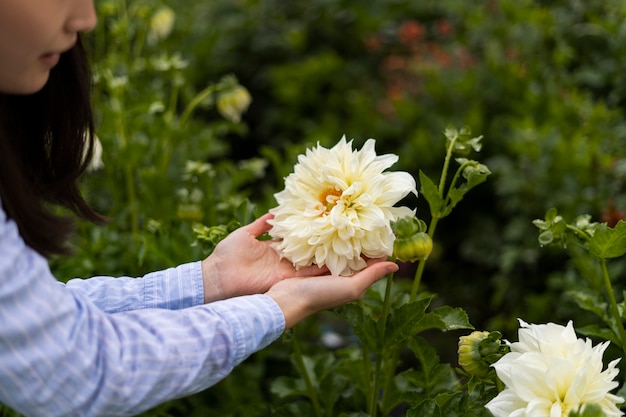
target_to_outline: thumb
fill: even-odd
[[[351,278],[359,280],[363,287],[366,288],[370,286],[374,283],[381,279],[388,274],[396,272],[399,268],[397,264],[392,262],[384,261],[371,264],[366,268],[360,271]]]
[[[270,213],[266,213],[266,214],[257,219],[253,222],[245,226],[244,225],[244,230],[256,238],[260,236],[269,231],[272,227],[267,221],[275,217]]]

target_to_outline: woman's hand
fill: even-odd
[[[286,324],[286,328],[290,328],[305,318],[319,311],[336,307],[362,298],[369,287],[387,274],[397,271],[398,267],[395,263],[387,262],[381,259],[368,260],[368,267],[348,277],[327,275],[321,276],[294,278],[285,279],[273,285],[266,294],[274,299],[283,312]]]
[[[214,251],[209,257],[202,261],[202,268],[204,287],[204,299],[205,303],[237,296],[261,293],[265,293],[272,286],[283,279],[293,277],[318,275],[327,273],[327,269],[314,266],[303,268],[297,271],[289,261],[281,258],[271,246],[271,241],[260,241],[256,238],[271,230],[271,226],[266,222],[274,216],[266,214],[255,221],[234,231],[217,245]]]

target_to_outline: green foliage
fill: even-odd
[[[604,287],[604,293],[595,288],[569,291],[570,294],[579,307],[596,315],[601,320],[602,325],[592,324],[578,330],[585,335],[609,340],[626,354],[626,333],[623,323],[625,316],[626,297],[618,304],[607,266],[607,259],[617,258],[626,255],[626,222],[621,220],[611,227],[604,223],[590,222],[591,215],[580,215],[569,225],[554,207],[546,213],[545,220],[534,220],[534,224],[540,229],[539,241],[542,245],[559,243],[563,247],[567,247],[569,242],[574,242],[585,249],[585,253],[574,252],[574,256],[580,257],[589,256],[599,263]]]
[[[605,417],[606,415],[598,405],[594,404],[589,405],[584,407],[580,410],[570,412],[569,417]]]

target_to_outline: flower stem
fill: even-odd
[[[218,86],[211,84],[201,91],[195,95],[185,109],[179,120],[180,126],[184,126],[197,106],[204,100],[216,91]]]
[[[621,341],[622,349],[626,355],[626,332],[624,328],[621,316],[619,312],[615,296],[611,282],[606,264],[606,260],[603,258],[599,258],[601,268],[605,287],[610,302],[611,310],[612,314],[617,326],[619,332],[619,336]]]
[[[378,394],[380,383],[380,375],[382,363],[383,352],[377,352],[375,363],[373,385],[372,383],[370,394],[370,417],[376,417],[378,410]],[[393,284],[393,273],[387,276],[385,295],[382,314],[380,318],[380,331],[379,336],[381,340],[385,340],[386,325],[391,305],[391,295]]]
[[[445,185],[447,173],[452,154],[452,150],[454,149],[454,144],[458,138],[457,134],[451,141],[447,149],[441,176],[438,189],[439,196],[443,198],[443,196]]]
[[[307,388],[308,394],[313,406],[315,413],[316,417],[323,417],[322,410],[317,396],[317,392],[314,387],[312,381],[305,364],[301,350],[300,345],[295,332],[295,328],[294,327],[292,337],[292,343],[294,351],[294,358],[297,363]]]
[[[421,281],[427,259],[428,258],[420,260],[412,284],[409,302],[415,301],[417,294]],[[432,240],[439,220],[439,217],[434,216],[429,224],[428,233]]]

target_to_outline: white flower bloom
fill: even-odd
[[[577,339],[571,320],[566,327],[552,323],[538,325],[528,324],[520,320],[519,341],[511,344],[511,352],[505,355],[493,365],[506,388],[486,405],[495,417],[555,417],[568,416],[570,412],[588,404],[596,404],[601,407],[606,416],[611,417],[624,415],[615,405],[625,400],[610,393],[618,384],[614,379],[619,371],[616,366],[620,359],[612,361],[604,372],[602,358],[609,342],[599,344],[594,347],[589,339]]]
[[[414,211],[406,207],[394,207],[395,204],[410,193],[417,195],[415,179],[407,172],[383,172],[399,160],[396,155],[390,154],[377,156],[374,149],[376,140],[369,138],[361,150],[352,150],[352,141],[346,142],[345,135],[333,148],[328,149],[319,145],[299,157],[293,173],[285,178],[285,189],[274,195],[279,205],[270,211],[275,217],[270,222],[273,226],[269,235],[280,240],[275,243],[276,250],[297,268],[313,265],[327,266],[333,275],[349,275],[367,266],[362,256],[376,258],[391,255],[395,238],[389,222],[404,216],[414,216]]]

